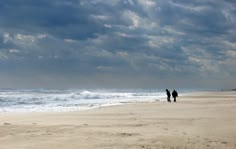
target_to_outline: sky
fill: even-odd
[[[108,0],[5,0],[0,0],[0,88],[204,88],[215,89],[236,88],[236,0],[230,0]]]

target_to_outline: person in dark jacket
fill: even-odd
[[[178,94],[176,90],[173,90],[172,95],[173,99],[174,97],[174,102],[176,102],[176,97],[178,97]]]
[[[172,102],[171,101],[170,99],[171,95],[168,89],[166,89],[167,99],[168,102]]]

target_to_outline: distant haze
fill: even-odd
[[[0,0],[0,88],[215,88],[236,88],[236,0],[231,0],[41,0],[37,1],[31,0]]]

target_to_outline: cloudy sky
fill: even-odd
[[[230,0],[37,0],[0,0],[0,88],[175,88],[236,88],[236,0]]]

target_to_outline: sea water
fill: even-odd
[[[165,89],[161,90],[146,90],[140,89],[120,90],[112,89],[108,90],[104,89],[100,90],[91,90],[69,89],[60,90],[44,89],[26,89],[22,90],[12,89],[0,89],[0,112],[45,112],[56,111],[58,112],[63,111],[82,110],[94,108],[104,106],[108,106],[128,103],[137,102],[150,102],[158,100],[161,101],[166,101],[166,96]],[[181,93],[187,93],[193,91],[187,90],[182,90]]]

